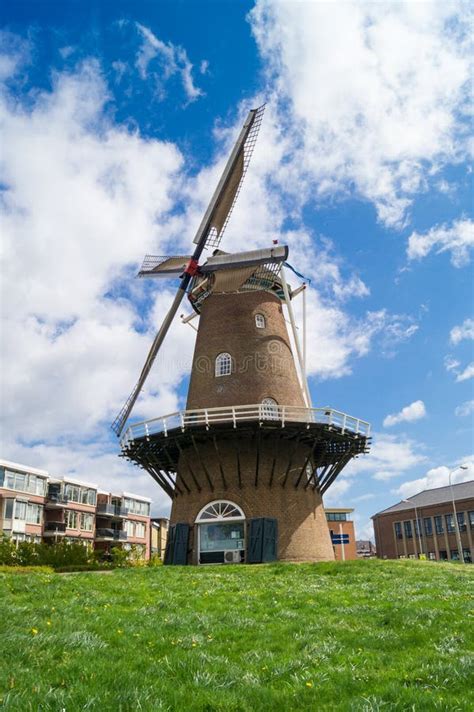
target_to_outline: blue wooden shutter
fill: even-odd
[[[247,563],[261,563],[262,559],[263,535],[263,528],[264,522],[263,518],[252,518],[249,523],[247,554]]]
[[[277,560],[277,535],[278,531],[277,520],[274,518],[265,518],[263,521],[263,532],[262,555],[261,562],[269,562]]]
[[[174,553],[175,531],[175,525],[171,525],[169,528],[166,547],[165,551],[164,562],[165,565],[169,565],[173,563]]]
[[[175,525],[175,534],[173,558],[172,563],[176,565],[186,565],[188,556],[188,548],[189,532],[190,528],[188,523],[179,523]]]

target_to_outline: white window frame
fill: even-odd
[[[126,519],[123,524],[123,529],[127,534],[127,536],[134,537],[135,535],[135,521]]]
[[[276,400],[270,397],[264,397],[261,403],[261,407],[262,417],[266,419],[277,420],[279,419],[278,404]]]
[[[222,352],[216,357],[215,364],[215,377],[220,377],[224,376],[231,375],[232,371],[232,358],[230,354],[226,352]]]
[[[196,523],[213,523],[221,521],[238,521],[245,520],[246,518],[244,513],[240,506],[231,501],[225,500],[216,500],[207,504],[201,509],[196,518]],[[232,509],[237,511],[237,515],[230,514]],[[207,510],[210,510],[207,517],[205,517]],[[214,510],[213,514],[210,513]]]
[[[80,518],[80,527],[81,531],[91,532],[93,531],[94,519],[93,515],[90,513],[81,513]],[[87,521],[90,525],[91,526],[86,526],[85,524]]]
[[[79,526],[79,512],[75,510],[65,510],[65,514],[64,518],[67,530],[68,529],[78,530]],[[72,518],[75,524],[74,526],[70,526],[69,523],[69,519]]]
[[[138,538],[142,538],[142,539],[146,537],[146,528],[145,523],[141,522],[135,522],[135,537]]]
[[[265,329],[266,327],[266,319],[264,315],[260,313],[256,313],[258,314],[255,314],[255,324],[257,328],[261,329]]]

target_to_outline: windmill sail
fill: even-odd
[[[191,280],[197,272],[199,258],[206,247],[219,244],[236,200],[251,157],[263,116],[264,106],[250,111],[227,163],[222,176],[194,240],[196,247],[181,276],[181,282],[174,300],[153,342],[139,378],[132,392],[111,426],[116,434],[120,435],[150,371],[159,350],[177,312]]]
[[[173,277],[180,277],[183,273],[192,256],[175,256],[171,257],[161,256],[146,255],[140,270],[137,276],[141,278],[156,277],[168,278]]]
[[[227,163],[218,185],[194,239],[194,244],[200,244],[204,238],[204,247],[218,247],[222,238],[243,182],[253,151],[263,117],[265,104],[257,109],[250,111],[242,130]]]

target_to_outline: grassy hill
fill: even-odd
[[[358,561],[337,564],[206,567],[162,567],[151,569],[117,570],[107,574],[0,574],[0,709],[69,712],[79,710],[221,712],[308,710],[420,710],[474,710],[472,587],[474,566],[403,561],[394,562]]]

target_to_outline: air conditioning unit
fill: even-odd
[[[231,550],[229,551],[225,551],[224,554],[224,562],[227,563],[240,563],[241,561],[241,551],[239,550]]]

